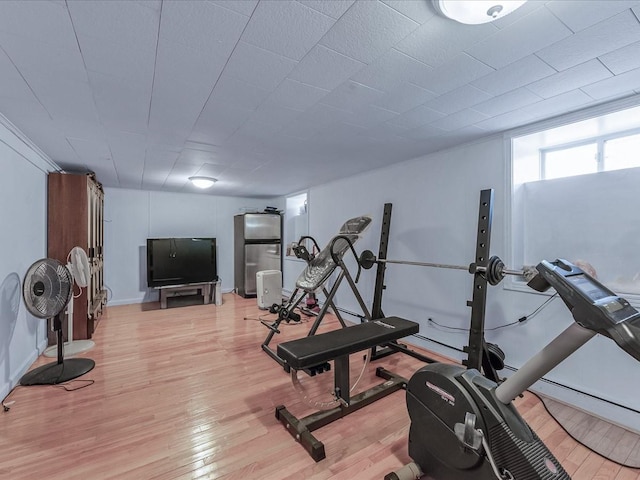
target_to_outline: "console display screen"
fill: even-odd
[[[608,297],[612,295],[612,293],[595,283],[584,275],[580,274],[581,275],[568,276],[565,278],[581,292],[593,301]]]

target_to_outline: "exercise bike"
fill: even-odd
[[[543,292],[553,286],[571,312],[575,322],[520,368],[515,374],[499,385],[483,376],[476,370],[457,365],[433,364],[423,367],[412,376],[407,387],[407,406],[411,421],[408,450],[413,462],[396,471],[385,476],[385,480],[406,480],[417,479],[426,474],[438,480],[497,480],[571,479],[565,470],[517,412],[511,401],[598,333],[610,338],[634,358],[640,361],[640,313],[631,305],[574,265],[564,260],[551,262],[543,261],[536,267],[538,274],[527,283],[531,288]]]

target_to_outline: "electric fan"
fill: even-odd
[[[76,245],[69,253],[67,257],[67,268],[71,273],[74,281],[81,289],[87,287],[88,285],[91,272],[87,256],[84,250]],[[74,299],[79,297],[83,291],[81,290],[79,294],[73,296],[67,307],[67,342],[63,342],[64,355],[72,355],[89,350],[95,346],[94,342],[90,340],[73,340],[73,321]],[[57,346],[51,346],[45,350],[44,355],[48,357],[55,357],[57,354]]]
[[[45,258],[37,261],[28,270],[23,281],[23,296],[26,308],[35,317],[45,319],[53,317],[54,330],[57,334],[57,362],[44,365],[28,372],[20,379],[20,385],[51,385],[65,382],[85,374],[94,368],[95,363],[92,359],[78,358],[64,360],[63,350],[62,323],[60,315],[64,310],[72,297],[73,276],[70,270],[57,260]]]

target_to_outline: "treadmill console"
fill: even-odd
[[[544,260],[536,266],[538,273],[527,285],[538,291],[545,291],[552,287],[556,290],[571,312],[576,322],[585,328],[595,331],[612,339],[623,349],[635,358],[640,361],[640,312],[630,305],[628,301],[620,297],[574,265],[564,260],[558,260],[550,262]]]

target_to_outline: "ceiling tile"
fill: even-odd
[[[420,106],[395,118],[387,122],[388,124],[401,126],[408,128],[414,128],[434,121],[435,120],[445,117],[445,115],[425,106]]]
[[[271,105],[276,105],[293,109],[301,110],[305,110],[315,104],[330,91],[309,85],[290,79],[285,79],[268,98],[265,103]]]
[[[121,0],[93,0],[89,2],[77,1],[67,2],[70,14],[76,34],[94,38],[125,46],[133,45],[144,50],[154,50],[157,42],[158,27],[160,19],[160,9],[148,8],[153,2]]]
[[[25,116],[26,122],[15,122],[16,126],[23,132],[56,163],[61,166],[64,164],[68,166],[76,164],[84,165],[69,143],[66,137],[58,130],[56,122],[47,117]]]
[[[126,182],[128,186],[136,185],[139,188],[142,184],[142,177],[144,168],[146,151],[145,136],[121,132],[111,132],[108,138],[109,146],[113,161],[114,167],[117,173],[120,183]]]
[[[89,72],[90,81],[99,118],[104,126],[124,131],[135,132],[143,134],[147,133],[148,122],[151,99],[151,84],[147,90],[139,90],[131,87],[128,83],[112,77],[95,72]]]
[[[556,71],[544,62],[534,55],[530,55],[472,82],[472,85],[494,96],[510,91],[556,73]]]
[[[587,61],[596,57],[623,47],[640,40],[640,24],[631,11],[626,11],[577,33],[537,52],[539,57],[558,70],[563,70]]]
[[[31,132],[36,132],[53,119],[39,101],[29,92],[30,97],[25,96],[21,97],[12,94],[11,91],[5,89],[0,94],[0,113],[8,119],[26,134],[26,128],[31,126],[29,136],[32,141],[37,142],[36,136],[31,136]],[[0,84],[2,81],[2,75],[0,75]],[[55,133],[61,135],[57,129]]]
[[[371,62],[388,50],[414,30],[419,24],[382,3],[377,2],[356,2],[335,24],[324,37],[320,43],[326,47],[367,64]]]
[[[192,165],[199,166],[204,164],[222,167],[230,165],[232,163],[232,159],[222,150],[217,153],[207,152],[200,150],[185,148],[181,152],[177,162]]]
[[[617,75],[634,69],[640,67],[640,41],[603,55],[598,58],[613,74]]]
[[[582,87],[582,90],[595,99],[606,99],[613,96],[617,96],[624,93],[630,93],[638,88],[640,84],[640,68],[638,68],[613,77],[608,78],[592,84]]]
[[[210,2],[196,1],[171,1],[163,3],[159,36],[171,42],[181,44],[193,49],[199,50],[225,58],[231,53],[248,21],[248,17],[222,7]]]
[[[214,3],[222,7],[227,8],[236,12],[244,15],[250,17],[259,1],[257,0],[244,0],[240,1],[234,0],[210,0]]]
[[[374,105],[393,112],[399,113],[403,113],[425,103],[437,95],[425,89],[413,84],[404,82],[395,89],[388,92],[385,96],[374,102]]]
[[[354,2],[354,0],[300,0],[300,2],[308,7],[335,19],[340,18]]]
[[[542,98],[534,93],[523,87],[501,95],[492,98],[482,103],[473,106],[473,110],[480,112],[489,116],[496,116],[540,101]]]
[[[383,96],[384,92],[353,81],[347,81],[322,98],[321,103],[345,110],[353,111],[363,107],[373,102]]]
[[[286,130],[286,136],[301,140],[305,140],[312,137],[322,128],[327,124],[319,124],[315,119],[298,117],[295,122],[287,126]]]
[[[225,68],[225,73],[233,75],[248,83],[269,91],[274,90],[289,74],[297,64],[295,61],[249,44],[243,42],[239,42],[230,59]]]
[[[42,43],[46,43],[54,48],[71,49],[75,46],[77,49],[77,44],[66,6],[46,1],[6,1],[0,1],[0,32],[7,32]]]
[[[350,117],[351,113],[331,106],[318,103],[310,108],[295,119],[295,121],[288,125],[286,129],[286,135],[300,138],[307,139],[315,135],[321,130],[336,122],[341,122]]]
[[[216,178],[224,172],[228,167],[224,165],[220,165],[208,163],[205,163],[200,165],[194,175],[210,176]]]
[[[431,139],[435,137],[441,136],[446,131],[437,127],[433,124],[427,124],[419,127],[407,130],[403,132],[399,132],[398,135],[404,137],[412,139]]]
[[[76,152],[78,156],[84,163],[94,165],[108,162],[111,163],[111,154],[106,139],[101,140],[93,139],[89,140],[85,139],[67,137],[68,141]]]
[[[596,59],[592,60],[539,80],[527,85],[527,88],[541,97],[548,98],[591,84],[612,76],[611,72],[606,68]]]
[[[444,94],[462,86],[488,74],[494,71],[492,68],[466,54],[460,54],[441,66],[435,69],[422,77],[416,84],[438,94]]]
[[[72,117],[56,116],[52,119],[55,121],[57,129],[63,134],[68,137],[73,137],[89,141],[103,142],[107,139],[105,129],[99,121],[89,121]]]
[[[154,95],[161,94],[183,96],[202,96],[204,90],[207,96],[211,91],[224,66],[225,58],[212,57],[199,50],[195,50],[180,44],[174,43],[161,39],[159,43],[156,61],[153,90]]]
[[[91,88],[87,82],[72,81],[61,75],[50,75],[45,77],[35,72],[33,74],[30,72],[23,72],[31,88],[52,117],[61,116],[82,119],[92,122],[98,119],[97,113]]]
[[[190,135],[193,127],[200,115],[202,108],[200,102],[195,102],[190,98],[181,99],[180,97],[175,97],[164,95],[157,95],[153,94],[149,116],[149,134],[155,134],[164,139],[170,145],[176,148],[182,145]]]
[[[350,112],[331,106],[320,103],[318,103],[303,113],[299,117],[300,120],[312,120],[318,123],[321,128],[323,128],[333,123],[343,121],[349,117]]]
[[[37,75],[45,77],[53,73],[59,76],[63,75],[73,81],[86,81],[87,77],[81,54],[76,42],[68,48],[62,48],[53,43],[49,43],[19,36],[8,33],[0,33],[0,42],[2,48],[21,72],[29,71]]]
[[[335,20],[295,1],[289,0],[282,0],[274,2],[260,2],[254,12],[242,36],[243,41],[278,54],[298,61],[302,59],[308,52],[325,34],[334,24]]]
[[[248,118],[251,114],[252,110],[241,108],[219,100],[212,100],[207,103],[194,128],[189,140],[193,141],[220,145],[238,129]]]
[[[476,123],[477,127],[487,130],[489,132],[499,132],[501,131],[519,127],[527,124],[532,121],[532,116],[528,113],[521,109],[517,109],[512,111],[492,117],[480,122]]]
[[[465,48],[470,47],[491,34],[497,32],[497,28],[491,23],[475,25],[471,28],[467,25],[452,21],[442,16],[438,15],[432,18],[425,24],[415,30],[396,46],[398,50],[432,67],[438,67],[454,56],[460,54]]]
[[[395,89],[404,82],[415,83],[425,75],[432,71],[433,68],[395,49],[391,49],[371,64],[363,68],[350,78],[355,81],[376,89],[386,91],[391,91]]]
[[[111,43],[103,39],[98,39],[91,37],[78,35],[78,39],[82,53],[82,57],[80,61],[84,60],[87,70],[104,74],[123,80],[130,84],[132,88],[150,89],[153,81],[156,53],[155,49],[147,50],[136,44],[127,47]]]
[[[546,3],[547,8],[553,12],[560,20],[575,32],[579,31],[596,24],[638,4],[637,0],[630,1],[610,0],[604,1],[582,0],[573,0],[569,1],[563,0],[557,0]]]
[[[376,126],[368,130],[361,135],[365,136],[379,139],[382,141],[388,141],[391,139],[400,137],[400,134],[407,132],[410,128],[403,127],[396,125],[390,124],[385,122],[385,123]]]
[[[310,52],[295,68],[289,76],[290,79],[328,90],[332,90],[349,78],[365,65],[358,61],[334,51],[321,45],[317,45]]]
[[[576,110],[594,102],[590,97],[580,90],[575,90],[556,96],[522,108],[519,110],[531,116],[533,120],[537,120],[545,118],[550,118],[556,115],[567,113]]]
[[[271,91],[260,88],[245,82],[237,78],[230,74],[223,74],[217,83],[211,95],[212,99],[217,99],[225,101],[229,103],[234,103],[240,107],[255,110],[270,95]]]
[[[170,173],[179,155],[177,152],[162,149],[161,147],[155,146],[152,148],[147,148],[146,153],[142,184],[143,188],[156,187],[163,185]]]
[[[292,121],[302,113],[301,111],[288,108],[283,106],[271,105],[262,105],[251,117],[252,121],[260,122],[274,126],[282,126]]]
[[[390,7],[415,21],[420,24],[424,24],[435,15],[435,11],[429,4],[429,3],[423,0],[381,0]]]
[[[367,105],[355,110],[347,119],[349,123],[367,128],[371,128],[385,122],[397,117],[397,113],[372,105]]]
[[[490,99],[492,96],[470,85],[465,85],[461,87],[426,102],[425,106],[447,115],[459,111]]]
[[[447,131],[451,131],[458,130],[464,127],[467,127],[488,118],[488,116],[478,111],[470,109],[466,109],[455,113],[441,119],[436,122],[431,122],[437,127]]]
[[[542,1],[538,0],[528,0],[525,4],[518,7],[515,11],[492,22],[497,28],[501,29],[505,28],[518,21],[524,17],[530,14],[534,11],[543,8],[547,0]]]
[[[22,100],[26,103],[32,103],[37,100],[29,86],[25,80],[11,61],[2,48],[0,48],[0,85],[2,85],[2,89],[0,89],[0,96],[13,98],[17,100]]]
[[[470,55],[492,67],[498,69],[527,56],[572,34],[573,33],[546,8],[539,8],[510,25],[500,30],[496,33],[466,49]]]
[[[200,171],[220,178],[214,194],[235,195],[279,194],[418,156],[536,121],[640,92],[640,20],[640,7],[631,13],[628,2],[530,1],[511,15],[487,25],[463,26],[434,15],[431,0],[258,2],[196,1],[0,2],[0,111],[59,164],[77,170],[94,169],[105,185],[192,193],[185,177]],[[548,64],[537,55],[550,55]]]

